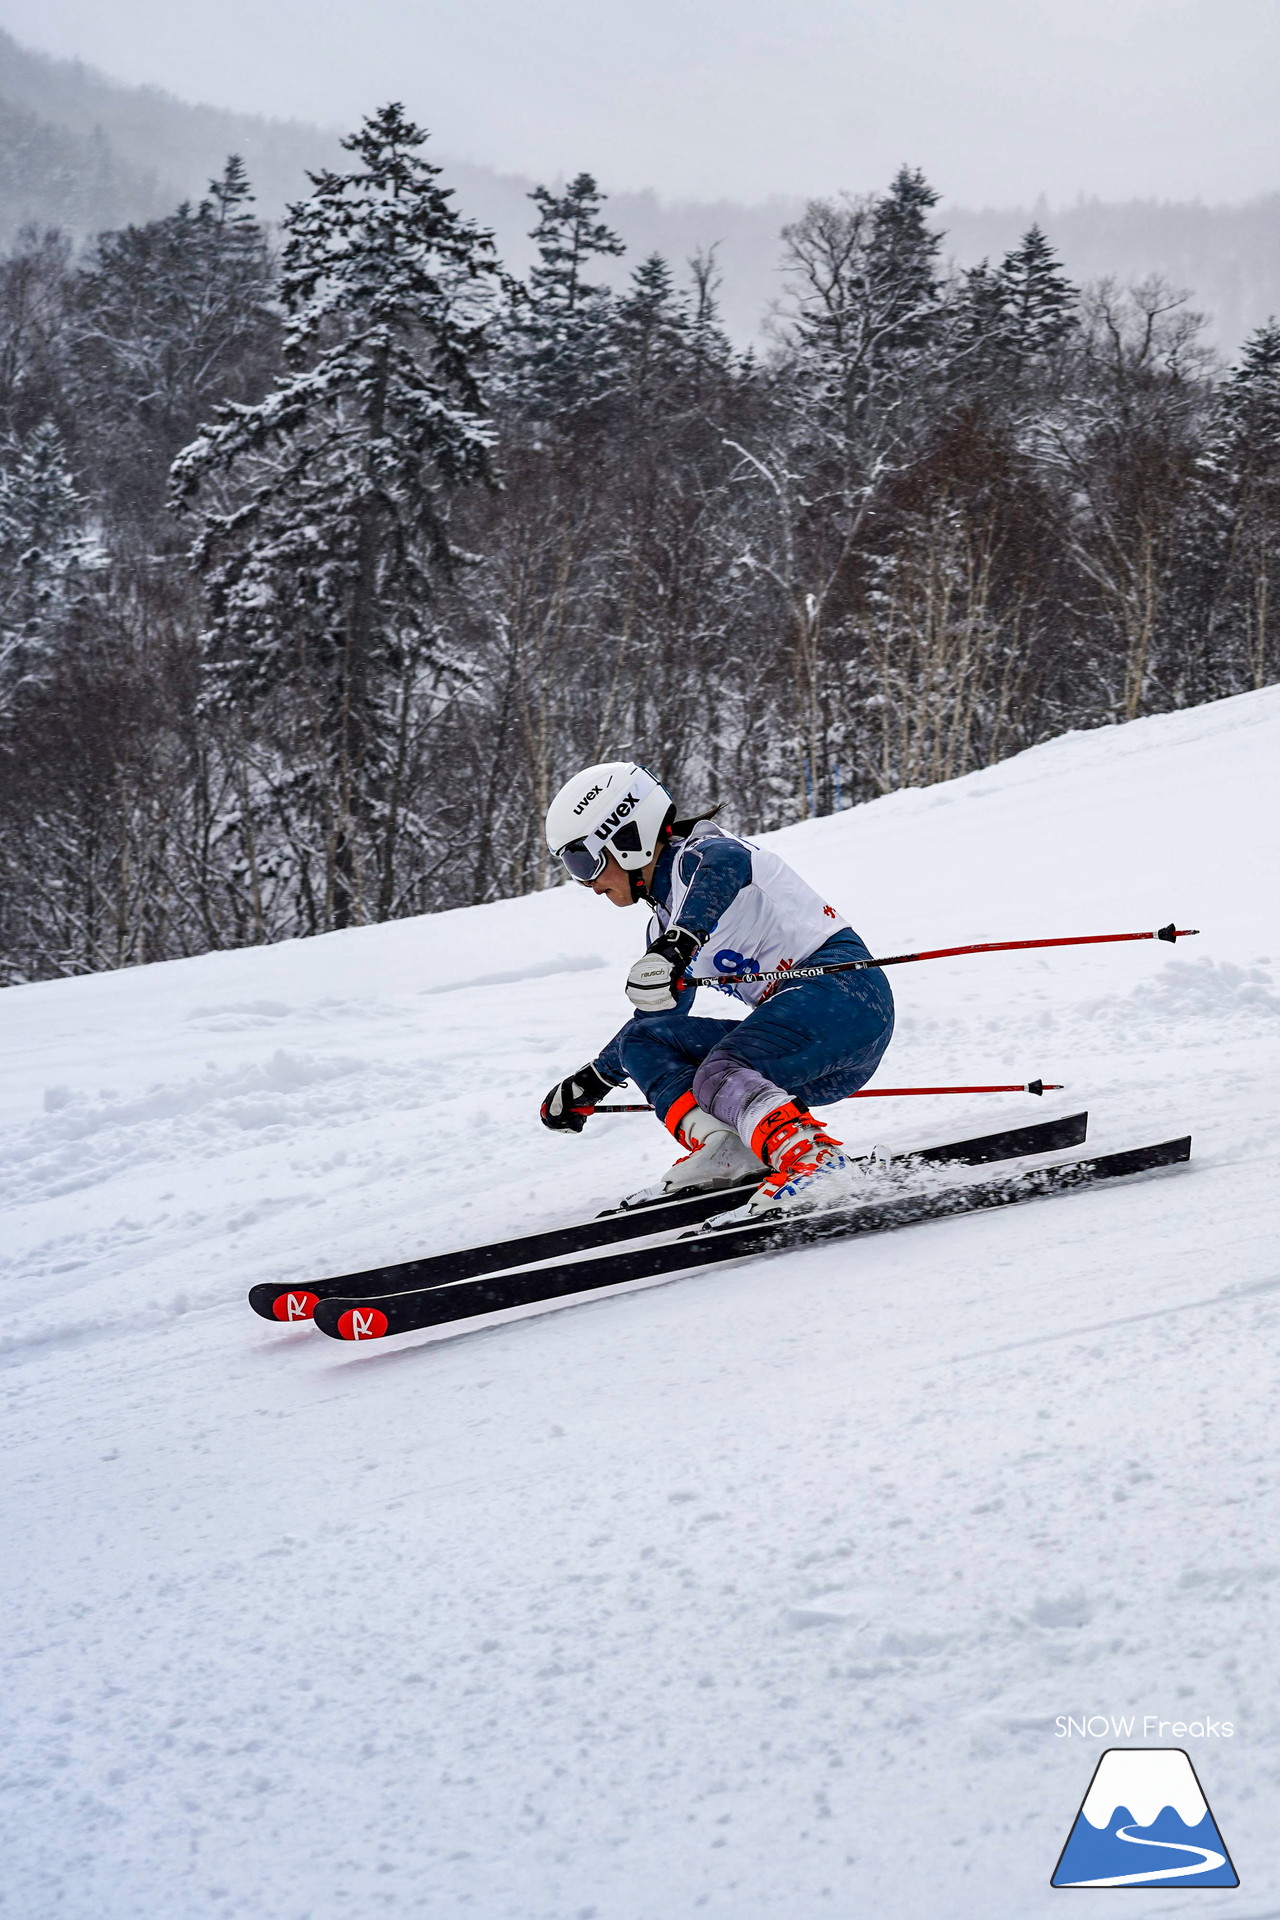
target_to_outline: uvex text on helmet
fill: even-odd
[[[606,851],[626,870],[637,873],[651,861],[674,805],[670,794],[647,769],[634,762],[620,761],[591,766],[569,780],[552,801],[546,817],[547,844],[575,879],[588,883],[603,870]]]

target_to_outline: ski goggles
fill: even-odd
[[[590,885],[604,870],[606,862],[606,849],[599,841],[593,837],[574,839],[559,850],[557,856],[571,878],[581,884]]]

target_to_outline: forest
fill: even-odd
[[[720,800],[733,827],[762,831],[984,766],[1048,737],[1218,698],[1280,679],[1280,325],[1257,328],[1231,367],[1218,363],[1185,296],[1156,280],[1072,285],[1037,226],[1000,259],[963,270],[947,265],[934,186],[906,165],[880,193],[815,200],[779,237],[779,302],[762,349],[736,348],[719,320],[715,248],[680,263],[645,256],[618,290],[599,276],[625,246],[589,173],[530,196],[535,266],[516,279],[428,156],[428,137],[394,104],[371,116],[276,229],[256,218],[251,183],[235,156],[203,200],[76,248],[62,231],[26,229],[0,267],[0,983],[11,984],[293,937],[508,896],[557,883],[540,832],[547,799],[575,767],[626,753],[653,767],[691,809]]]

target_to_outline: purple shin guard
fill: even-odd
[[[692,1090],[699,1107],[736,1129],[745,1146],[750,1148],[753,1131],[772,1109],[791,1100],[792,1094],[767,1079],[753,1067],[716,1049],[702,1062],[694,1076]]]

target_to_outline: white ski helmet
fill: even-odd
[[[547,845],[573,879],[588,885],[603,871],[606,853],[611,853],[621,867],[636,875],[651,861],[675,806],[669,793],[648,770],[636,763],[619,761],[590,767],[568,781],[553,800],[546,816]]]

